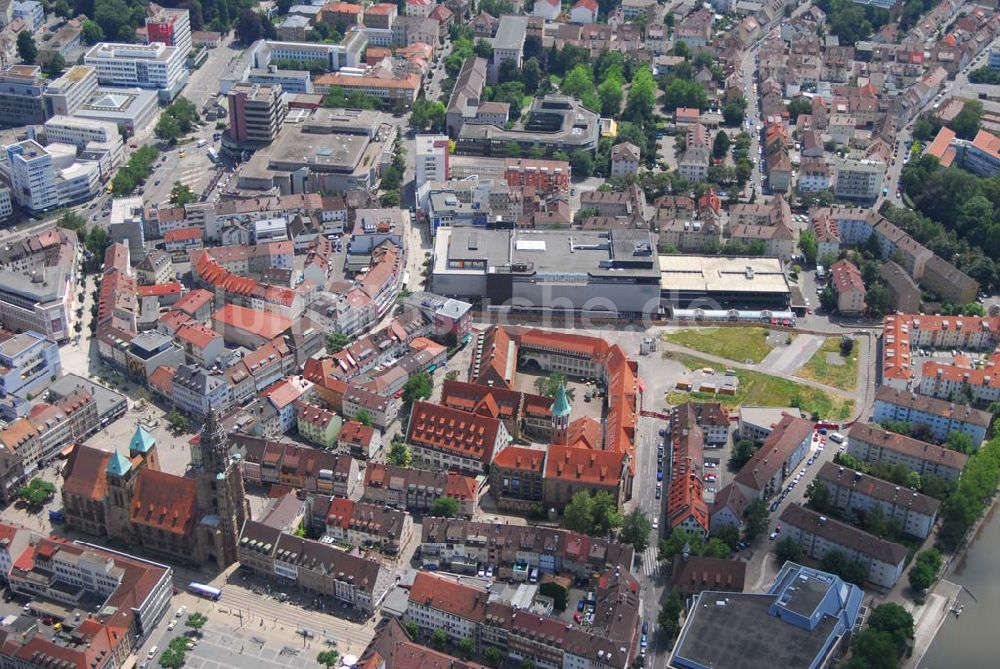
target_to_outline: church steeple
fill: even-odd
[[[561,383],[558,388],[552,406],[552,443],[559,445],[566,445],[571,409],[568,399],[565,384]]]
[[[229,463],[228,442],[224,428],[219,421],[215,409],[210,409],[205,419],[200,435],[199,447],[202,454],[201,464],[207,472],[220,473],[225,471]]]

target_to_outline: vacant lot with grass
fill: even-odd
[[[808,415],[814,414],[823,419],[843,420],[852,416],[854,401],[837,397],[825,391],[807,386],[785,378],[748,370],[736,369],[736,375],[740,382],[736,396],[714,395],[707,393],[674,391],[666,396],[666,404],[675,405],[691,400],[700,401],[718,401],[728,407],[734,408],[741,405],[782,407],[787,406],[797,406]],[[677,361],[690,369],[710,367],[718,371],[724,371],[725,367],[694,355],[674,354],[668,352],[663,355]]]
[[[698,351],[743,363],[749,360],[759,364],[774,347],[767,341],[768,329],[753,327],[726,327],[724,328],[697,328],[680,330],[662,335],[665,341]]]
[[[845,390],[855,390],[857,383],[858,370],[857,355],[857,345],[848,356],[841,355],[840,338],[836,337],[829,337],[807,363],[799,369],[796,375],[803,378],[813,380],[831,386]]]

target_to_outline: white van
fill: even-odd
[[[829,435],[829,439],[836,443],[841,444],[845,441],[845,436],[836,432]]]
[[[155,656],[158,650],[158,646],[153,646],[148,653],[147,658],[148,660],[152,660]]]
[[[203,147],[207,144],[207,140],[203,139],[199,139],[197,143],[197,147],[199,148]]]

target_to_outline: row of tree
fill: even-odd
[[[117,195],[128,195],[148,178],[159,155],[158,149],[154,146],[147,145],[134,152],[127,163],[119,169],[112,181],[113,192]]]

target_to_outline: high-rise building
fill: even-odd
[[[45,119],[45,112],[42,95],[46,88],[39,66],[29,65],[11,65],[0,69],[0,128],[43,123]]]
[[[279,128],[287,113],[287,105],[282,96],[282,86],[278,84],[256,84],[238,83],[231,88],[228,94],[230,117],[231,136],[237,143],[269,144],[276,138]]]
[[[449,177],[449,138],[445,135],[416,135],[416,153],[415,157],[416,173],[416,189],[418,192],[424,184],[431,181],[447,181]]]
[[[156,11],[147,16],[145,23],[149,43],[160,42],[169,46],[177,47],[185,56],[191,51],[192,43],[190,20],[190,13],[187,9],[158,7],[154,4],[149,7],[156,7]]]
[[[52,157],[50,153],[36,141],[29,139],[7,147],[10,182],[13,196],[18,205],[33,212],[39,212],[59,206],[60,202]]]

